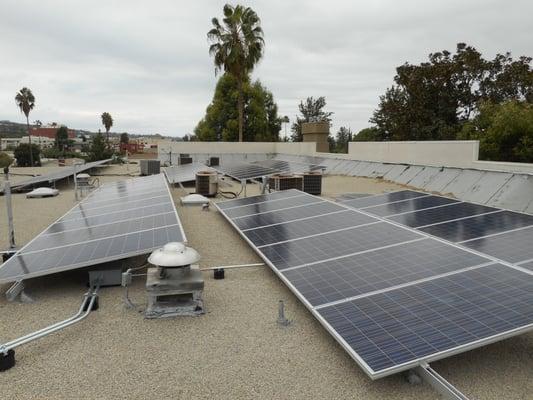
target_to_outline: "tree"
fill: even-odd
[[[105,129],[106,133],[106,139],[107,145],[109,148],[109,132],[111,128],[113,125],[113,119],[111,115],[107,112],[103,112],[101,116],[102,123]]]
[[[0,168],[2,168],[2,169],[10,166],[13,161],[13,160],[8,154],[4,152],[0,152]]]
[[[95,136],[90,147],[88,157],[88,161],[96,161],[110,158],[113,153],[106,144],[103,137],[99,131]]]
[[[120,143],[123,143],[128,144],[129,142],[129,137],[128,133],[125,132],[121,134],[120,139]]]
[[[374,127],[369,127],[371,128],[365,128],[361,130],[354,136],[352,138],[353,141],[357,141],[361,142],[368,141],[382,141],[387,140],[380,135],[380,131],[378,128]]]
[[[340,127],[339,130],[336,135],[335,142],[335,152],[340,153],[348,153],[348,143],[353,140],[352,139],[352,132],[350,128],[342,127]]]
[[[322,96],[315,99],[312,97],[308,97],[305,102],[301,101],[299,105],[299,109],[301,116],[296,116],[296,121],[291,128],[291,137],[292,141],[302,141],[303,137],[301,131],[301,124],[305,122],[331,122],[331,116],[335,113],[323,111],[323,109],[326,105],[326,98]]]
[[[34,166],[40,166],[40,150],[38,145],[29,143],[21,143],[15,148],[14,152],[14,156],[17,161],[17,166],[23,167]]]
[[[55,147],[59,150],[60,150],[64,151],[67,146],[68,148],[69,141],[68,132],[68,128],[65,126],[61,126],[56,132],[55,143]]]
[[[226,73],[218,80],[212,102],[207,108],[205,116],[197,125],[194,132],[197,139],[203,141],[235,141],[239,139],[238,115],[236,106],[238,99],[238,82],[230,73]],[[247,78],[242,86],[243,91],[244,119],[244,141],[279,141],[279,132],[281,128],[281,121],[277,114],[278,110],[272,94],[258,81],[251,84]]]
[[[212,43],[209,49],[209,54],[214,57],[215,73],[222,70],[232,75],[237,80],[238,96],[237,106],[238,110],[238,133],[239,141],[243,142],[244,116],[244,82],[262,57],[264,46],[263,31],[260,25],[260,20],[256,13],[249,7],[238,5],[234,7],[227,3],[223,8],[224,17],[221,25],[217,18],[212,19],[213,28],[207,33],[208,40]]]
[[[455,55],[446,50],[430,54],[428,61],[417,65],[407,63],[397,68],[394,83],[380,98],[380,102],[370,121],[380,130],[380,136],[388,140],[438,140],[455,139],[462,127],[478,113],[480,104],[487,101],[495,104],[510,101],[533,102],[533,71],[530,57],[521,57],[517,60],[513,60],[508,52],[504,55],[499,54],[492,60],[485,60],[476,49],[463,43],[458,43]]]
[[[29,122],[29,116],[30,112],[34,109],[35,105],[35,98],[31,90],[25,87],[24,87],[15,95],[15,100],[18,107],[21,111],[26,117],[27,125],[27,129],[30,148],[31,146],[31,134]],[[29,160],[29,165],[34,167],[33,151],[28,151],[30,159]]]
[[[494,161],[533,162],[533,104],[525,102],[511,101],[499,104],[487,102],[481,103],[479,112],[473,120],[465,124],[458,137],[464,140],[480,140],[480,158]]]

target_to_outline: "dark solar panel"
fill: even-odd
[[[34,277],[148,253],[170,241],[184,241],[185,237],[163,175],[154,175],[149,177],[137,178],[121,183],[105,185],[92,193],[76,207],[48,228],[20,250],[0,267],[0,282],[6,282]],[[106,199],[113,198],[117,192],[130,194],[134,200],[127,202],[128,196],[123,197],[126,201],[122,207],[113,200],[112,205],[106,206]],[[152,188],[154,193],[166,192],[166,197],[160,196],[155,200],[150,197]],[[142,200],[142,193],[150,200]]]
[[[356,226],[374,222],[378,220],[357,212],[345,209],[344,211],[338,213],[325,215],[297,221],[289,222],[261,228],[258,228],[246,231],[245,234],[257,247],[262,246],[303,237]]]
[[[530,215],[508,211],[502,211],[502,212],[477,216],[456,221],[421,228],[420,230],[426,233],[454,242],[459,242],[488,235],[526,226],[533,225],[533,215]]]
[[[422,240],[337,259],[300,268],[284,271],[283,274],[310,303],[314,306],[336,301],[351,297],[434,276],[485,263],[490,260],[432,239],[427,238]]]
[[[485,213],[497,211],[496,208],[470,203],[461,202],[461,203],[452,204],[442,207],[408,213],[391,217],[390,220],[412,227],[418,227],[449,221],[455,219],[467,217]]]
[[[396,214],[404,213],[434,207],[442,206],[458,202],[459,201],[443,197],[433,196],[427,196],[418,198],[412,199],[376,206],[365,208],[365,212],[371,213],[375,215],[384,217]]]
[[[327,234],[263,247],[260,250],[271,262],[279,270],[301,265],[323,261],[332,258],[346,255],[421,238],[420,235],[384,222],[380,222],[375,224]]]
[[[225,210],[225,214],[232,219],[260,213],[272,211],[285,208],[294,207],[315,203],[322,202],[320,198],[304,194],[299,196],[282,199],[276,201],[259,203],[247,205],[240,207],[228,209]]]
[[[530,261],[526,263],[520,264],[520,268],[521,267],[525,268],[533,272],[533,260],[531,261]]]
[[[429,195],[424,193],[408,190],[402,190],[404,191],[399,191],[380,195],[370,196],[357,199],[342,201],[345,204],[355,208],[360,208],[378,205],[392,202],[405,200],[425,196]]]
[[[242,230],[258,228],[262,226],[287,222],[297,219],[311,217],[324,214],[346,210],[346,208],[330,202],[324,202],[315,203],[292,208],[284,210],[280,210],[239,218],[233,221],[238,228]]]
[[[465,242],[463,245],[475,250],[512,263],[533,259],[533,227],[509,232]]]
[[[438,355],[442,358],[460,346],[466,346],[462,350],[482,346],[483,340],[533,325],[533,279],[525,273],[502,265],[496,264],[365,297],[320,309],[319,313],[343,339],[364,361],[376,373],[386,373],[387,369],[397,369],[415,364],[425,357]]]
[[[287,190],[276,192],[255,196],[236,199],[219,202],[218,201],[217,206],[221,209],[231,208],[267,201],[269,201],[286,198],[303,195],[301,191],[291,189]]]

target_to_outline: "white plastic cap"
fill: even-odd
[[[200,256],[198,252],[192,248],[186,246],[180,242],[169,242],[161,248],[154,251],[148,259],[149,263],[156,266],[167,267],[183,267],[197,262],[200,260]]]

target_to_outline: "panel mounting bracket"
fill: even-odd
[[[34,301],[30,296],[26,294],[24,290],[25,286],[22,280],[14,283],[5,293],[6,299],[10,302],[18,301],[22,303],[33,303]]]
[[[437,373],[434,369],[432,369],[428,363],[422,363],[412,371],[423,380],[434,388],[438,393],[442,395],[444,399],[451,400],[470,400],[443,377]]]

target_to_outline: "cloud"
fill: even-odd
[[[137,133],[158,133],[181,136],[192,131],[211,99],[216,80],[206,38],[212,16],[220,16],[224,1],[177,2],[173,1],[47,1],[3,0],[0,9],[3,20],[0,26],[0,119],[22,120],[12,98],[22,86],[29,86],[37,97],[37,106],[30,118],[64,123],[72,127],[96,130],[100,124],[99,115],[105,110],[114,116],[116,130]],[[308,96],[326,96],[329,111],[334,111],[334,130],[341,126],[349,126],[355,131],[366,127],[380,96],[391,83],[396,67],[406,61],[419,62],[425,59],[428,53],[444,49],[453,50],[457,42],[463,41],[476,47],[489,59],[499,52],[511,51],[515,55],[533,55],[529,26],[533,2],[517,0],[511,8],[507,2],[474,0],[468,1],[342,1],[314,2],[298,0],[289,1],[246,1],[262,18],[266,42],[265,56],[254,73],[273,93],[283,115],[295,118],[298,102]]]

